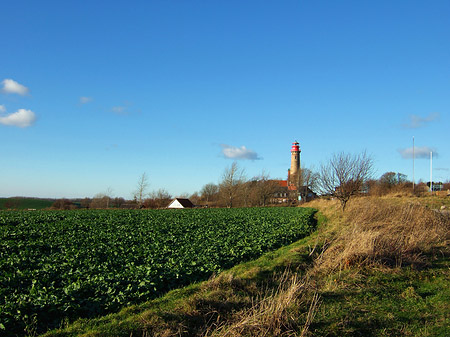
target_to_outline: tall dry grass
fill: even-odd
[[[394,266],[413,265],[420,266],[426,263],[426,254],[434,252],[447,251],[450,238],[450,221],[449,216],[415,203],[393,203],[389,200],[377,198],[360,198],[354,200],[349,206],[344,218],[348,226],[344,226],[317,262],[317,268],[327,271],[345,268],[355,265],[371,265],[376,264]]]
[[[320,275],[332,273],[337,270],[358,266],[392,266],[396,267],[407,265],[423,266],[427,263],[428,253],[449,252],[450,226],[449,217],[416,203],[407,202],[408,198],[400,198],[396,195],[395,200],[376,197],[357,198],[350,203],[346,212],[342,212],[339,202],[335,200],[318,200],[308,203],[307,207],[317,207],[328,219],[327,223],[320,228],[317,237],[317,246],[311,251],[316,257],[314,263],[303,277],[290,273],[283,275],[279,280],[279,285],[275,293],[271,292],[257,297],[251,308],[236,312],[233,320],[224,322],[220,325],[208,330],[205,336],[224,337],[251,336],[306,336],[320,304]],[[303,313],[303,326],[299,326],[299,312]],[[292,310],[298,310],[292,316]]]
[[[307,332],[316,312],[317,307],[320,299],[317,293],[311,299],[303,327],[299,326],[298,315],[298,307],[308,305],[305,299],[305,295],[309,287],[309,283],[307,279],[301,277],[296,273],[287,270],[275,281],[279,284],[276,290],[268,290],[255,299],[251,308],[234,313],[234,320],[226,322],[220,326],[208,330],[204,336],[213,337],[263,336],[304,336]]]

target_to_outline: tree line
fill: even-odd
[[[357,195],[382,195],[394,192],[406,191],[412,192],[413,184],[408,180],[406,175],[398,172],[386,172],[378,179],[374,179],[374,159],[365,152],[357,154],[350,154],[342,152],[332,156],[329,161],[321,165],[318,171],[306,168],[301,169],[296,177],[291,177],[291,182],[299,188],[295,190],[289,189],[277,179],[270,178],[269,174],[263,170],[260,174],[248,179],[244,169],[235,162],[225,168],[218,183],[208,183],[203,186],[200,191],[187,195],[177,197],[188,198],[196,205],[202,207],[262,207],[270,205],[294,205],[301,201],[306,201],[309,193],[336,198],[340,201],[343,211],[351,198]],[[57,200],[52,206],[57,209],[84,208],[166,208],[174,197],[167,190],[161,189],[152,192],[148,191],[150,184],[147,174],[143,173],[139,178],[134,192],[132,200],[112,196],[111,188],[91,198],[80,199],[77,203],[66,199]],[[423,193],[428,190],[424,183],[418,183],[413,193]],[[443,184],[444,189],[450,189],[450,182]]]

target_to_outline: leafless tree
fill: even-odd
[[[259,200],[259,205],[266,206],[270,199],[274,197],[275,194],[279,188],[279,185],[277,181],[270,179],[269,174],[263,170],[259,176],[255,178],[256,182],[255,189],[256,187],[256,194]]]
[[[150,193],[149,198],[145,199],[141,207],[150,208],[163,208],[167,207],[172,199],[172,197],[168,191],[163,188],[157,190]]]
[[[121,197],[117,197],[112,200],[113,207],[117,208],[121,208],[124,203],[125,205],[125,199]]]
[[[450,180],[448,179],[444,182],[443,189],[446,190],[450,190]]]
[[[133,195],[134,199],[135,199],[138,206],[138,207],[142,207],[146,194],[149,184],[147,174],[144,172],[140,177],[138,181],[137,187]]]
[[[156,199],[171,199],[172,197],[170,193],[165,189],[163,187],[152,193],[152,197]]]
[[[154,192],[153,192],[151,196],[155,202],[158,208],[160,208],[167,207],[169,204],[172,198],[171,194],[166,190],[163,188],[161,188]]]
[[[330,194],[337,198],[340,202],[344,212],[347,203],[352,196],[360,193],[365,182],[373,176],[373,159],[365,152],[355,155],[347,154],[343,152],[333,155],[333,156],[327,165],[322,165],[320,171],[319,182],[322,193]]]
[[[54,202],[51,207],[52,209],[67,210],[71,209],[75,209],[76,207],[70,200],[63,198],[64,199],[59,199]]]
[[[111,200],[113,197],[113,189],[110,187],[108,187],[104,193],[103,193],[105,197],[106,203],[107,201],[106,208],[109,208],[111,201]]]
[[[109,204],[109,200],[110,198],[102,193],[99,193],[94,196],[91,202],[89,207],[92,208],[97,208],[101,209],[108,208]]]
[[[229,208],[233,207],[234,202],[239,195],[240,190],[243,184],[246,180],[244,170],[240,168],[236,162],[232,162],[234,163],[228,168],[226,168],[222,176],[222,179],[219,185],[220,193],[224,201],[225,205]]]
[[[319,173],[315,172],[310,169],[306,168],[302,168],[299,173],[299,185],[298,190],[302,200],[306,200],[308,196],[309,191],[311,191],[316,192],[318,187],[319,177],[320,177]]]
[[[92,200],[90,206],[90,208],[109,208],[112,196],[113,196],[113,189],[110,187],[108,187],[105,192],[102,192],[95,195]]]
[[[246,207],[259,205],[259,201],[257,196],[256,195],[256,187],[257,181],[255,180],[251,180],[249,181],[243,181],[240,185],[238,191],[238,195],[236,199],[236,203],[235,201],[234,204],[236,207],[237,205]],[[256,198],[256,203],[255,201]]]
[[[382,186],[388,188],[388,189],[394,186],[407,182],[407,177],[405,174],[392,172],[386,172],[380,177],[379,182]]]
[[[197,193],[199,192],[195,192],[191,194],[188,199],[195,205],[198,205],[201,198],[199,194]]]
[[[89,208],[92,201],[90,198],[86,197],[87,198],[82,199],[80,203],[80,206],[83,208]]]
[[[215,184],[211,183],[207,183],[209,184],[204,185],[200,192],[202,198],[208,203],[214,199],[219,191],[219,186]]]

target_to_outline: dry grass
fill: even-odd
[[[276,292],[266,293],[256,299],[250,309],[239,311],[234,314],[232,319],[208,330],[205,336],[226,337],[249,336],[306,336],[310,325],[317,311],[320,300],[315,287],[325,287],[316,282],[322,274],[352,267],[377,266],[399,267],[405,265],[424,266],[427,262],[427,254],[444,250],[448,250],[450,222],[447,216],[416,203],[411,203],[409,197],[394,195],[384,198],[361,198],[353,200],[345,213],[342,212],[339,202],[334,200],[315,200],[306,206],[320,209],[321,213],[328,218],[328,222],[319,229],[315,247],[311,247],[311,254],[316,256],[314,264],[305,276],[300,279],[294,274],[284,274],[280,279]],[[302,326],[299,326],[299,312],[303,312]],[[293,307],[297,312],[292,315]]]
[[[288,268],[280,275],[276,274],[264,285],[255,286],[255,281],[249,282],[229,273],[223,273],[202,284],[200,292],[187,300],[184,304],[170,312],[155,314],[154,312],[142,317],[145,335],[165,337],[172,336],[232,337],[243,336],[306,336],[310,325],[316,313],[320,299],[319,295],[313,292],[311,297],[311,281]],[[299,313],[303,314],[300,320]]]
[[[304,204],[305,207],[310,207],[318,209],[324,215],[331,220],[333,220],[333,224],[336,220],[336,216],[340,215],[342,213],[341,208],[340,202],[336,199],[332,199],[318,198]],[[352,202],[350,200],[349,204]]]
[[[348,226],[344,226],[317,263],[317,268],[327,272],[345,268],[356,265],[381,265],[396,266],[411,265],[420,266],[426,263],[425,255],[439,249],[448,250],[450,227],[449,217],[441,213],[416,203],[402,202],[394,203],[387,199],[373,198],[360,198],[353,201],[349,206],[344,218]]]
[[[304,278],[302,280],[297,273],[293,273],[288,270],[286,270],[277,281],[279,287],[275,290],[268,290],[260,297],[256,298],[251,308],[246,310],[236,312],[234,316],[234,321],[229,321],[217,328],[211,329],[204,336],[225,337],[248,336],[298,336],[297,332],[302,328],[298,326],[298,313],[296,308],[304,304],[302,299],[308,285],[308,280]],[[319,299],[319,295],[315,295],[312,300],[302,332],[301,337],[306,333],[315,313]]]

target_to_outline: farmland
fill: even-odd
[[[157,297],[174,288],[206,279],[212,275],[239,263],[258,257],[265,252],[290,243],[309,234],[313,229],[314,210],[295,208],[249,208],[245,209],[200,209],[183,211],[163,210],[143,211],[135,210],[37,211],[33,212],[7,211],[0,212],[0,329],[11,335],[25,334],[30,327],[39,333],[81,317],[92,317],[117,310],[127,305],[138,303]]]
[[[13,209],[40,209],[49,208],[53,204],[54,200],[50,199],[28,198],[24,198],[18,197],[16,198],[0,198],[0,210]]]

